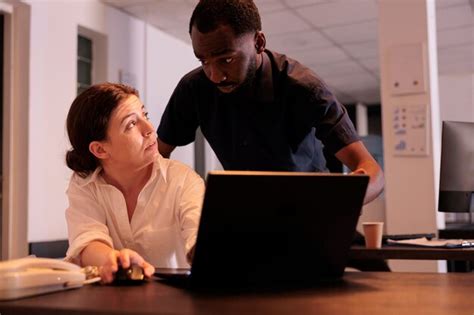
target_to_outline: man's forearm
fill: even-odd
[[[159,151],[161,155],[165,158],[169,158],[171,153],[175,148],[175,146],[170,145],[164,142],[159,138],[157,138],[158,148]]]
[[[384,177],[382,169],[365,147],[361,141],[356,141],[344,147],[335,154],[335,155],[341,162],[347,166],[356,174],[366,174],[370,176],[369,184],[364,201],[364,205],[375,199],[383,190],[384,184]]]

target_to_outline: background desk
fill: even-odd
[[[380,249],[368,249],[363,246],[355,245],[351,247],[349,255],[351,259],[401,259],[428,260],[441,260],[464,261],[474,261],[474,248],[455,248],[451,249],[437,248],[398,246],[384,246]]]
[[[474,290],[474,274],[461,274],[457,273],[443,274],[348,272],[340,283],[318,288],[269,292],[231,293],[194,293],[183,289],[165,285],[156,281],[151,281],[142,286],[130,287],[119,287],[91,285],[79,289],[8,302],[0,302],[0,311],[1,315],[44,314],[52,315],[63,314],[73,315],[84,314],[90,315],[95,314],[107,315],[118,314],[167,314],[220,315],[265,314],[278,315],[313,314],[324,315],[328,314],[361,315],[381,314],[388,315],[418,314],[443,315],[474,315],[474,300],[471,295]]]
[[[446,225],[446,228],[438,231],[439,238],[452,239],[474,239],[474,224],[460,224],[452,223]],[[450,271],[463,272],[474,271],[474,259],[469,261],[463,261],[459,260],[455,261],[448,261],[448,270]]]

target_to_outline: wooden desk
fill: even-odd
[[[132,287],[119,287],[91,285],[78,289],[29,298],[16,301],[0,302],[0,311],[1,315],[43,314],[54,315],[63,314],[74,315],[85,314],[89,315],[96,314],[106,315],[125,314],[143,315],[147,314],[240,315],[253,314],[290,315],[309,314],[328,315],[363,315],[381,314],[388,315],[418,314],[443,315],[474,315],[474,300],[471,295],[474,290],[474,274],[375,273],[365,272],[350,272],[345,274],[344,280],[338,283],[317,288],[268,292],[198,293],[166,285],[156,281],[151,281],[142,286]]]
[[[357,245],[351,246],[349,257],[352,259],[402,259],[425,260],[446,260],[469,261],[474,261],[474,248],[460,248],[454,249],[432,248],[420,247],[398,246],[384,246],[380,249],[368,249],[363,246]]]

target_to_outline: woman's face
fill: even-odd
[[[120,169],[137,170],[150,165],[155,159],[158,154],[158,150],[155,130],[148,118],[148,114],[143,104],[135,95],[132,95],[120,103],[111,115],[107,131],[107,139],[102,142],[103,149],[106,153],[106,159],[102,160],[109,165],[107,166],[115,167]]]

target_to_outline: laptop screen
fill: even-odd
[[[342,276],[367,187],[369,177],[364,175],[351,175],[316,173],[221,171],[208,173],[207,184],[191,273],[193,280],[198,283],[226,282],[231,283],[252,283],[291,282],[312,281],[337,278]]]

